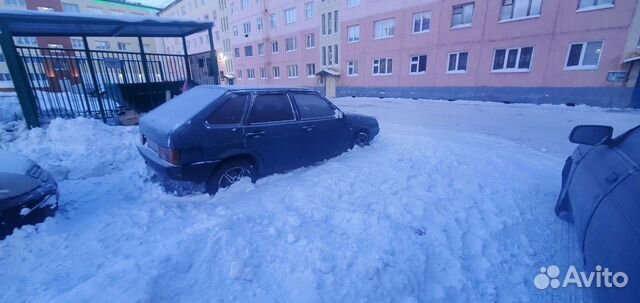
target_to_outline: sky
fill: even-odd
[[[135,3],[138,2],[142,4],[160,8],[162,8],[166,6],[172,2],[174,0],[130,0],[129,2]]]

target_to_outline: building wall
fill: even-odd
[[[318,78],[307,77],[306,64],[315,64],[316,73],[324,68],[340,72],[338,93],[344,95],[378,95],[386,93],[401,96],[438,97],[448,99],[466,98],[559,103],[586,103],[607,106],[624,106],[628,101],[633,84],[606,80],[609,72],[626,71],[629,67],[622,62],[637,47],[640,34],[637,25],[638,1],[615,1],[615,5],[603,6],[596,9],[578,9],[579,0],[542,0],[541,13],[531,17],[501,21],[500,13],[503,1],[476,0],[410,0],[400,1],[360,0],[359,5],[348,7],[349,0],[313,0],[314,13],[312,18],[303,17],[306,0],[290,1],[246,0],[247,7],[241,7],[244,1],[204,0],[213,2],[212,15],[225,13],[229,20],[229,30],[216,36],[216,48],[221,50],[225,36],[231,41],[230,51],[221,52],[225,59],[218,58],[223,70],[236,75],[238,84],[272,84],[318,86]],[[530,68],[526,71],[510,72],[492,71],[495,49],[515,47],[534,47]],[[603,41],[597,68],[573,70],[565,68],[571,43]],[[458,28],[451,27],[453,5],[474,2],[471,26]],[[449,52],[464,51],[469,53],[467,70],[463,73],[447,73]],[[337,34],[321,35],[321,15],[338,9],[340,27]],[[395,18],[395,34],[392,38],[374,39],[374,21]],[[413,13],[431,12],[430,27],[426,33],[412,34]],[[322,46],[339,44],[339,65],[322,66]],[[393,72],[389,75],[371,75],[374,58],[393,58]],[[414,55],[427,55],[426,72],[417,74],[410,73],[410,57]],[[360,42],[348,43],[347,26],[360,25]],[[296,23],[284,25],[284,9],[296,7]],[[297,39],[297,51],[284,52],[284,39],[293,36]],[[358,75],[348,75],[347,60],[358,60]],[[291,79],[287,77],[286,65],[298,65],[299,76]],[[314,33],[315,47],[309,50],[303,47],[307,33]],[[271,41],[278,41],[280,50],[276,55],[271,52]],[[245,37],[243,33],[244,22],[251,22],[251,33]],[[276,13],[277,27],[271,28],[268,17]],[[258,56],[258,43],[265,43],[265,56]],[[244,46],[253,46],[253,56],[245,57]],[[185,9],[184,18],[204,12]],[[273,66],[280,66],[280,79],[274,79]],[[267,79],[260,79],[261,66],[269,71]],[[247,79],[247,69],[254,69],[256,79]],[[221,24],[214,16],[214,30],[221,31]],[[257,18],[262,18],[263,30],[257,31]],[[175,6],[187,5],[188,1],[177,1]],[[234,57],[235,48],[241,49],[239,58]],[[221,8],[222,1],[226,3],[226,9]]]

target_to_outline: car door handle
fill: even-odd
[[[261,136],[265,134],[265,132],[264,131],[261,131],[257,132],[250,132],[245,134],[246,137],[256,138],[260,138]]]
[[[311,131],[316,127],[313,125],[304,125],[306,126],[302,126],[302,129],[306,131]]]

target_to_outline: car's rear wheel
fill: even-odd
[[[354,147],[356,146],[363,147],[369,145],[370,141],[370,139],[367,133],[363,131],[359,131],[355,137],[353,145]]]
[[[206,184],[206,189],[209,194],[212,195],[216,194],[220,189],[225,189],[244,178],[248,178],[254,183],[257,177],[254,165],[248,161],[242,160],[234,160],[223,164],[212,174]]]

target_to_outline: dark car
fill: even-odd
[[[11,234],[15,228],[27,224],[34,224],[42,222],[49,216],[53,216],[58,207],[58,191],[57,184],[53,177],[45,170],[31,160],[19,155],[0,150],[0,239],[4,239],[6,236]]]
[[[344,114],[337,107],[313,90],[300,88],[196,86],[145,115],[140,120],[141,144],[137,148],[150,167],[172,179],[205,184],[208,192],[213,195],[219,188],[225,188],[243,177],[249,177],[254,181],[261,176],[293,169],[336,156],[356,145],[366,145],[380,132],[376,118],[354,114]]]
[[[637,302],[640,295],[640,125],[613,139],[613,129],[608,126],[586,125],[576,127],[569,136],[571,142],[580,144],[566,162],[562,174],[562,188],[555,209],[556,214],[562,219],[573,222],[587,272],[596,272],[599,265],[602,271],[607,268],[612,272],[624,272],[628,278],[628,284],[624,287],[596,287],[596,295],[604,302]],[[618,282],[622,282],[621,275]]]

